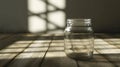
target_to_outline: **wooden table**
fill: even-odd
[[[0,67],[120,67],[120,34],[96,34],[95,37],[95,48],[94,55],[92,60],[85,61],[79,60],[75,60],[68,57],[66,55],[64,51],[64,36],[61,34],[56,34],[58,35],[52,34],[17,34],[0,34]]]

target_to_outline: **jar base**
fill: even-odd
[[[91,53],[66,53],[68,57],[69,57],[76,60],[89,60],[93,58],[93,52],[89,52]]]

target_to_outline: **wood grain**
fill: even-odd
[[[52,37],[50,35],[48,36],[38,36],[38,38],[34,40],[32,40],[33,42],[28,46],[30,47],[28,47],[20,54],[10,63],[8,67],[39,67],[42,62],[42,58],[43,59],[46,52],[48,48],[50,41],[51,43]]]
[[[120,58],[120,53],[119,55],[120,50],[120,49],[119,49],[114,45],[108,42],[111,42],[111,39],[109,39],[113,37],[109,37],[108,39],[108,35],[106,35],[104,36],[104,34],[101,35],[97,35],[97,38],[95,40],[95,46],[94,44],[95,49],[93,59],[86,61],[78,61],[80,67],[120,67],[119,63],[120,61],[119,56]],[[107,36],[107,40],[106,37],[106,36]],[[117,39],[112,39],[115,40]]]
[[[50,34],[15,34],[0,34],[0,67],[120,67],[120,36],[119,34],[115,35],[109,34],[97,34],[95,39],[95,43],[94,47],[95,49],[93,57],[93,59],[84,61],[82,60],[76,60],[72,59],[67,56],[66,55],[64,51],[64,35],[62,34],[58,34],[54,35]]]
[[[15,45],[12,43],[15,42],[16,40],[19,40],[19,38],[18,37],[22,37],[18,35],[11,35],[8,37],[8,35],[7,35],[6,36],[4,35],[4,37],[7,37],[7,38],[0,40],[0,67],[4,67],[4,65],[6,65],[7,63],[9,63],[10,59],[12,59],[14,55],[15,56],[15,54],[11,54],[11,53],[9,53],[10,51],[13,51],[13,50],[9,50],[8,48],[10,47],[10,45]],[[14,51],[15,51],[15,50]],[[9,52],[8,52],[9,51]]]
[[[77,67],[76,62],[76,61],[71,59],[67,57],[64,51],[64,43],[63,36],[61,35],[55,35],[53,40],[51,44],[50,43],[50,47],[48,51],[42,64],[41,67]]]

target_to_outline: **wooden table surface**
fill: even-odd
[[[96,34],[95,37],[95,43],[94,48],[95,48],[94,52],[93,59],[87,61],[77,60],[72,59],[66,56],[65,52],[64,51],[64,36],[61,34],[26,34],[0,34],[0,67],[120,67],[120,34]]]

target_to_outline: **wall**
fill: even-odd
[[[67,18],[92,18],[92,21],[95,32],[120,32],[120,18],[119,20],[120,16],[120,0],[65,0],[67,1],[66,4],[67,2],[66,6],[66,10],[65,8]],[[28,15],[27,17],[28,11],[27,12],[28,7],[27,4],[27,0],[0,0],[0,32],[28,32]]]
[[[26,32],[27,30],[27,24],[28,26],[27,21],[27,0],[0,0],[0,32]]]
[[[120,1],[120,0],[69,0],[69,2],[67,2],[67,8],[66,12],[67,14],[67,18],[91,18],[92,20],[93,25],[95,32],[120,32],[120,3],[119,5]]]

